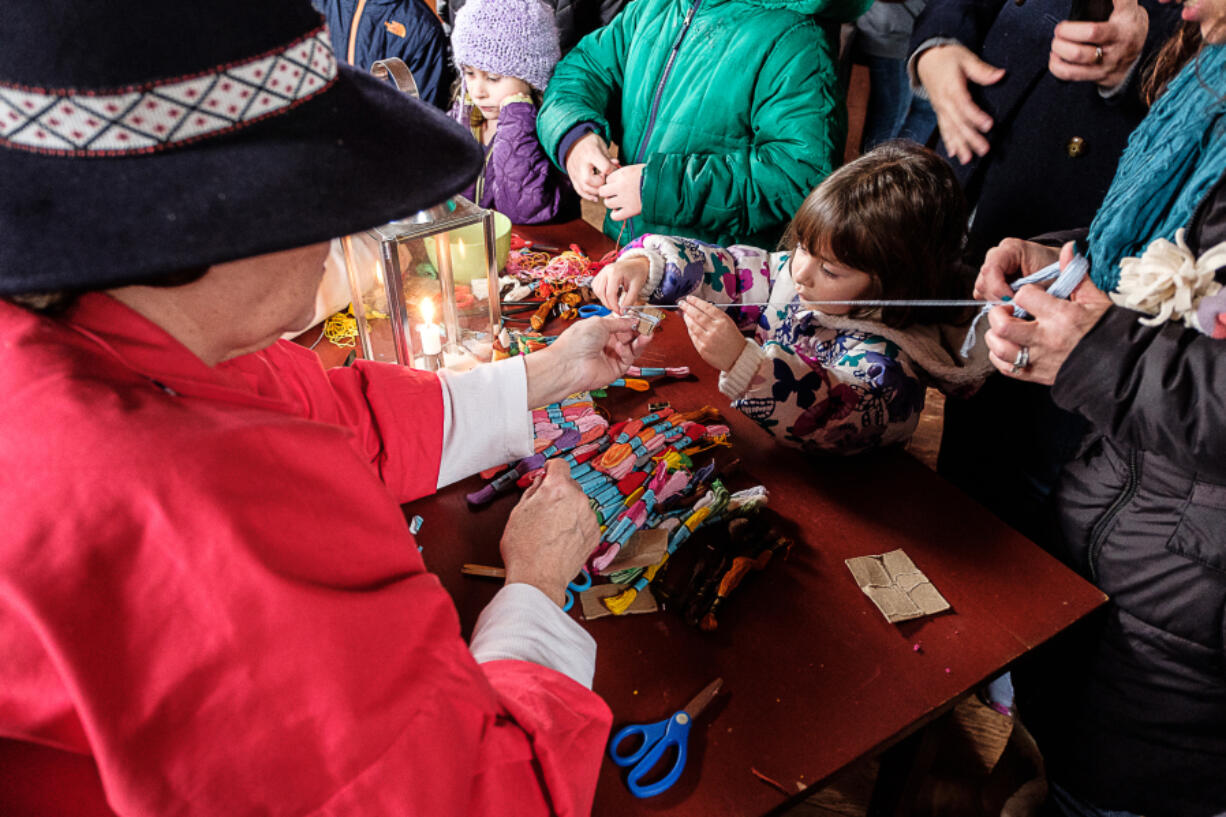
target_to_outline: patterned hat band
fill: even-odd
[[[150,153],[237,130],[267,117],[287,112],[294,106],[328,89],[338,74],[327,32],[322,26],[282,48],[205,72],[107,92],[30,88],[0,82],[0,145],[51,155],[70,157],[100,157]]]

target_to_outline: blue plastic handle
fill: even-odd
[[[611,314],[610,310],[603,306],[598,304],[586,304],[579,307],[579,314],[581,318],[585,318],[597,316],[602,316]]]
[[[640,798],[655,796],[670,788],[680,777],[686,763],[686,749],[691,721],[689,715],[683,711],[678,711],[666,720],[651,724],[627,726],[614,735],[610,743],[609,752],[612,759],[619,766],[633,766],[627,776],[627,784],[632,794]],[[649,784],[642,784],[641,780],[652,771],[672,746],[676,747],[677,755],[670,770],[661,779]],[[633,751],[625,755],[619,752],[620,745],[628,738],[641,737],[643,742]]]
[[[562,609],[566,613],[573,607],[576,593],[580,593],[588,589],[592,586],[592,580],[591,576],[586,569],[583,569],[579,575],[567,585],[565,592],[565,602]]]

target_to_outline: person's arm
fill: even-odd
[[[750,120],[751,135],[743,145],[724,153],[646,153],[642,172],[641,211],[648,222],[693,225],[709,232],[745,236],[766,232],[780,232],[812,189],[840,163],[846,131],[846,114],[836,76],[833,49],[818,24],[807,22],[788,31],[774,44],[758,71],[752,94]]]
[[[434,374],[387,363],[359,361],[353,366],[327,370],[326,380],[318,377],[319,361],[310,351],[285,342],[272,347],[272,355],[294,357],[294,362],[282,360],[284,369],[298,368],[308,416],[351,429],[357,446],[398,501],[407,502],[481,470],[530,455],[534,451],[530,409],[554,402],[572,393],[602,386],[620,377],[650,339],[636,335],[630,319],[608,318],[584,320],[567,329],[550,347],[530,355],[480,365],[467,372]],[[438,429],[437,435],[424,433],[422,429]]]
[[[617,136],[610,131],[610,113],[620,99],[624,73],[624,64],[630,41],[638,22],[638,8],[646,4],[631,5],[608,25],[592,33],[579,42],[557,65],[546,90],[537,122],[538,136],[547,156],[562,170],[566,170],[566,157],[558,153],[563,139],[577,126],[588,122],[605,144]]]
[[[1007,0],[930,0],[917,16],[912,30],[910,44],[910,60],[929,41],[934,39],[955,40],[977,53],[982,47],[984,40]]]
[[[1226,343],[1173,323],[1155,327],[1142,326],[1137,319],[1145,316],[1121,307],[1112,307],[1076,345],[1057,373],[1051,392],[1057,405],[1086,417],[1099,432],[1128,446],[1156,452],[1185,468],[1218,479],[1226,479]]]
[[[420,99],[443,111],[447,111],[451,103],[452,86],[455,79],[447,38],[438,19],[427,9],[422,7],[418,16],[420,21],[415,44],[400,55],[411,72],[418,87]]]
[[[773,282],[772,254],[763,249],[742,245],[724,248],[690,239],[648,233],[633,241],[618,258],[618,265],[632,265],[637,273],[626,278],[629,286],[638,285],[634,290],[635,300],[663,304],[673,304],[686,295],[693,295],[710,303],[767,302]]]
[[[914,431],[924,404],[925,389],[893,344],[874,336],[851,345],[832,365],[825,366],[814,358],[801,356],[790,347],[770,339],[763,346],[748,338],[733,367],[720,375],[719,390],[733,400],[733,405],[787,445],[845,456],[908,440]]]
[[[533,224],[552,220],[562,208],[569,186],[567,178],[554,168],[536,136],[537,110],[530,100],[522,96],[512,96],[503,101],[498,120],[498,128],[491,150],[490,163],[493,173],[487,173],[487,193],[493,193],[493,208],[504,214],[515,224]]]

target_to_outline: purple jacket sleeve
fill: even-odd
[[[551,164],[536,135],[536,107],[530,103],[517,101],[506,104],[500,112],[497,131],[485,175],[485,188],[481,203],[507,215],[513,223],[522,224],[538,223],[578,213],[577,198],[567,178]]]

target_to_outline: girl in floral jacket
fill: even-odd
[[[967,330],[951,325],[967,317],[960,309],[899,307],[865,308],[849,304],[808,304],[817,301],[965,298],[970,282],[960,275],[957,260],[964,234],[965,204],[950,167],[926,149],[901,142],[884,145],[835,172],[808,196],[791,223],[778,253],[742,245],[723,248],[690,239],[651,235],[639,238],[593,281],[594,292],[617,311],[645,297],[655,304],[677,302],[699,355],[720,371],[720,389],[735,407],[784,442],[815,452],[852,454],[908,440],[916,428],[928,384],[957,395],[973,392],[991,370],[986,358],[966,362],[956,352]],[[719,304],[745,304],[726,312]]]
[[[483,206],[504,213],[513,223],[528,224],[579,217],[578,198],[565,174],[552,165],[536,136],[537,107],[560,55],[552,8],[539,0],[471,0],[457,13],[452,40],[453,52],[462,77],[459,92],[451,115],[470,130],[486,151],[482,173],[464,195]]]

